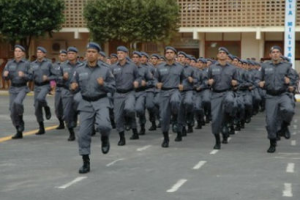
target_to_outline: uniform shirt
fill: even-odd
[[[37,60],[32,62],[31,65],[30,70],[30,74],[32,74],[32,78],[34,82],[40,84],[44,83],[43,78],[44,75],[48,77],[48,81],[45,82],[48,82],[52,80],[56,80],[56,76],[55,73],[56,73],[53,67],[51,62],[47,59],[45,58],[40,62]]]
[[[289,85],[285,83],[285,77],[289,77],[291,81],[293,79],[293,75],[292,68],[290,63],[278,62],[280,63],[275,64],[272,62],[267,62],[269,63],[264,63],[262,64],[261,73],[261,81],[265,81],[265,83],[264,88],[265,88],[267,92],[276,93],[287,91]]]
[[[158,67],[156,71],[155,77],[157,80],[157,81],[162,83],[162,88],[169,89],[173,89],[177,88],[178,90],[178,85],[181,84],[181,83],[184,78],[184,70],[182,65],[178,63],[174,62],[171,66],[167,63],[161,63]]]
[[[140,82],[141,80],[141,78],[139,74],[137,66],[132,62],[128,61],[127,60],[123,66],[118,62],[115,64],[111,66],[112,72],[115,78],[116,85],[116,89],[119,90],[133,90],[133,82],[136,81]]]
[[[71,81],[73,78],[74,73],[77,68],[85,66],[84,65],[84,64],[78,61],[74,64],[73,65],[70,61],[66,61],[66,62],[62,64],[61,69],[62,67],[61,73],[62,71],[61,75],[60,79],[61,79],[63,83],[63,87],[67,89],[69,89],[69,88]],[[67,80],[63,79],[63,77],[64,73],[68,73],[68,78]]]
[[[223,66],[218,62],[209,67],[208,74],[208,79],[213,79],[214,81],[213,85],[212,86],[213,91],[223,91],[230,90],[232,89],[232,85],[231,81],[234,80],[238,80],[236,67],[228,63],[227,63]]]
[[[54,72],[57,78],[56,81],[57,87],[62,87],[63,84],[62,77],[63,74],[62,67],[61,67],[64,62],[57,62],[53,64],[53,66]]]
[[[192,66],[188,65],[185,65],[184,68],[184,78],[182,82],[182,83],[184,87],[184,91],[187,90],[193,90],[194,87],[194,83],[195,85],[198,81],[198,78],[195,72],[195,70]],[[188,77],[192,77],[193,78],[193,82],[191,83],[189,82]]]
[[[151,70],[150,66],[147,65],[149,64],[140,64],[138,67],[139,74],[141,78],[141,80],[143,80],[147,82],[146,86],[143,88],[153,88],[155,85],[154,81],[154,77],[150,70]]]
[[[209,68],[208,67],[200,70],[201,72],[202,79],[202,83],[200,87],[201,87],[201,90],[210,89],[210,85],[208,83],[208,70]]]
[[[7,71],[9,72],[8,76],[4,79],[11,81],[12,85],[17,84],[19,85],[28,83],[26,82],[30,80],[31,80],[32,77],[30,73],[29,74],[30,68],[30,64],[27,60],[23,59],[22,59],[18,62],[15,59],[11,60],[5,65],[4,72]],[[19,77],[18,72],[21,71],[24,73],[24,77]]]

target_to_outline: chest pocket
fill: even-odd
[[[84,72],[86,73],[80,73],[79,76],[79,81],[83,81],[87,80],[89,76],[88,73]]]
[[[16,71],[17,67],[17,66],[13,64],[14,65],[10,65],[9,67],[9,71]]]
[[[168,74],[168,69],[164,68],[163,69],[159,69],[159,73],[162,75],[164,75]]]
[[[66,73],[70,73],[71,69],[69,68],[64,68],[63,71],[64,73],[68,72]]]
[[[212,69],[212,74],[213,76],[217,76],[221,74],[221,70],[219,69]]]
[[[121,68],[116,68],[114,69],[113,70],[113,74],[116,75],[120,74],[121,72]]]
[[[32,67],[33,72],[34,71],[37,71],[39,68],[40,67],[36,64],[35,63]]]
[[[274,73],[274,69],[272,68],[266,68],[265,70],[265,74],[268,75],[272,75]]]

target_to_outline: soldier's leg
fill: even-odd
[[[279,98],[268,95],[267,94],[266,103],[266,127],[268,134],[268,138],[270,141],[270,146],[268,150],[266,151],[269,153],[274,153],[276,150],[276,144],[277,138],[276,140],[277,134],[276,136],[277,130],[277,125],[276,125],[278,117],[279,108],[278,103],[279,105]]]
[[[131,139],[138,139],[137,125],[135,115],[135,102],[136,104],[135,95],[134,93],[128,93],[126,97],[124,109],[125,111],[126,118],[128,118],[131,125],[132,130],[134,137],[131,137]]]
[[[124,108],[125,106],[125,97],[121,96],[120,95],[116,93],[114,96],[114,117],[116,124],[116,130],[118,131],[120,138],[119,142],[118,143],[119,146],[123,146],[126,144],[125,135],[125,128],[124,130],[125,122],[125,118],[124,120],[125,114]]]
[[[13,125],[16,127],[18,124],[19,119],[17,118],[16,114],[17,112],[15,107],[14,106],[14,101],[17,96],[17,93],[10,93],[9,96],[9,105],[10,115]]]
[[[69,91],[63,91],[62,102],[63,100],[63,110],[64,114],[63,115],[63,119],[66,123],[69,133],[68,141],[74,141],[75,139],[74,126],[75,128],[74,116],[76,113],[74,107],[74,99],[72,93],[71,95]]]
[[[216,145],[215,143],[214,149],[219,149],[221,148],[220,135],[223,123],[224,114],[223,107],[223,95],[218,93],[213,93],[212,96],[211,106],[212,118],[211,129],[212,127],[212,133],[214,134],[216,141]]]
[[[185,109],[186,117],[186,121],[188,128],[187,133],[191,133],[193,132],[194,120],[194,103],[195,99],[194,96],[194,92],[192,91],[187,91],[184,99],[183,100],[184,107]]]
[[[168,133],[170,126],[171,109],[170,100],[170,96],[166,95],[161,95],[160,98],[160,109],[161,125],[161,129],[163,133],[164,139],[162,145],[163,148],[167,148],[169,145],[169,138]]]
[[[197,125],[196,129],[201,129],[202,127],[202,123],[201,121],[203,117],[204,113],[202,106],[202,96],[200,92],[196,92],[198,93],[195,93],[195,98],[194,107],[195,117],[197,121]]]
[[[38,94],[36,99],[38,104],[40,105],[38,106],[40,110],[41,111],[44,106],[46,118],[47,119],[49,120],[51,118],[51,114],[50,107],[49,107],[47,102],[46,97],[50,90],[50,86],[44,86],[40,87],[40,92]],[[42,113],[43,112],[39,113],[42,114]]]
[[[295,112],[294,111],[294,103],[292,98],[289,97],[291,96],[285,95],[281,95],[279,101],[279,106],[280,112],[279,114],[282,120],[282,129],[281,127],[282,133],[283,133],[285,138],[288,139],[290,138],[290,132],[288,128],[291,122]]]
[[[144,135],[145,133],[145,125],[146,121],[145,112],[145,104],[146,94],[139,94],[138,98],[136,100],[135,108],[137,116],[138,116],[139,122],[141,129],[139,133],[139,135]]]
[[[59,88],[57,88],[55,94],[55,102],[54,107],[55,105],[55,112],[57,119],[58,117],[59,123],[59,127],[58,125],[57,129],[64,129],[64,123],[62,117],[63,119],[63,106],[61,94],[61,89]]]
[[[99,131],[101,135],[101,140],[102,144],[101,147],[103,155],[108,153],[110,148],[109,137],[110,133],[112,128],[109,115],[109,108],[108,108],[104,106],[97,110],[96,113],[96,117],[97,131]]]

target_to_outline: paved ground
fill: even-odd
[[[223,145],[221,151],[213,151],[213,137],[210,132],[210,126],[190,134],[180,143],[173,142],[175,135],[171,135],[170,148],[163,150],[160,146],[162,137],[160,131],[148,132],[137,141],[127,140],[127,146],[117,147],[118,137],[116,131],[112,131],[111,144],[111,152],[107,155],[101,155],[99,135],[93,138],[91,161],[91,172],[85,175],[78,174],[78,169],[81,164],[81,159],[78,155],[77,142],[67,142],[67,131],[48,130],[45,136],[35,136],[33,130],[38,127],[34,116],[32,96],[28,96],[25,101],[25,119],[27,136],[22,140],[14,141],[8,139],[15,133],[10,121],[8,109],[8,96],[3,94],[0,97],[0,118],[1,122],[0,131],[0,200],[51,200],[55,199],[72,200],[92,200],[96,199],[105,200],[185,200],[267,200],[300,199],[300,152],[299,148],[300,132],[298,128],[300,125],[299,102],[297,106],[297,111],[290,129],[293,134],[291,140],[280,140],[276,154],[265,153],[269,145],[264,126],[264,114],[260,112],[244,130],[231,137],[229,144]],[[58,123],[54,116],[50,121],[45,122],[45,125],[51,129]],[[53,96],[49,96],[49,102],[53,112]],[[131,133],[127,132],[127,139]]]

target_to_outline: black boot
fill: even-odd
[[[174,141],[177,142],[183,141],[182,140],[182,134],[179,130],[177,133],[177,136]]]
[[[36,135],[41,135],[45,134],[44,123],[43,122],[39,122],[39,130],[36,134],[35,132]]]
[[[200,120],[197,121],[197,127],[196,125],[195,129],[202,129],[202,124]]]
[[[90,172],[90,160],[89,155],[82,155],[83,161],[83,166],[79,169],[79,173],[82,174],[84,174]]]
[[[169,136],[168,132],[163,132],[164,139],[162,145],[160,145],[164,148],[168,148],[169,146]]]
[[[118,146],[124,146],[126,144],[125,135],[124,131],[119,133],[120,139],[118,143]]]
[[[130,138],[130,140],[135,140],[139,139],[139,135],[138,134],[137,129],[132,129],[133,134]]]
[[[270,146],[268,150],[266,151],[269,153],[274,153],[276,150],[276,139],[270,139]]]
[[[220,135],[218,134],[216,135],[215,136],[215,144],[214,149],[221,149]]]
[[[23,118],[23,115],[20,115],[19,118],[20,123],[18,127],[18,131],[21,132],[23,132],[25,127],[23,126],[25,126]]]
[[[49,106],[45,106],[44,108],[45,112],[45,115],[47,120],[51,119],[51,111]]]
[[[161,122],[160,120],[157,126],[157,128],[161,128]]]
[[[128,131],[131,129],[131,119],[129,117],[125,117],[125,130]]]
[[[186,137],[187,136],[187,132],[185,126],[183,126],[182,131],[182,137]]]
[[[102,141],[101,149],[103,154],[107,154],[109,152],[110,148],[109,137],[107,136],[101,136],[101,143]]]
[[[149,131],[155,131],[157,127],[155,121],[152,121],[152,125],[149,129]]]
[[[95,128],[93,128],[91,136],[92,136],[92,137],[96,135],[96,131]]]
[[[282,124],[282,128],[281,129],[282,133],[285,138],[286,139],[290,139],[291,135],[288,127],[290,125],[288,123],[284,122]]]
[[[21,131],[18,130],[21,128],[17,127],[16,126],[17,132],[11,139],[22,139],[23,137],[23,135]]]
[[[227,144],[228,142],[228,135],[224,134],[222,134],[223,138],[222,142],[223,144]]]
[[[56,129],[58,130],[63,129],[65,128],[64,121],[61,119],[59,119],[59,125]]]
[[[193,126],[192,125],[188,125],[188,128],[187,133],[193,133]]]
[[[142,124],[141,127],[141,131],[140,129],[139,135],[145,135],[145,124]]]
[[[74,141],[75,140],[75,136],[74,129],[72,128],[67,129],[69,130],[69,136],[68,141]]]

